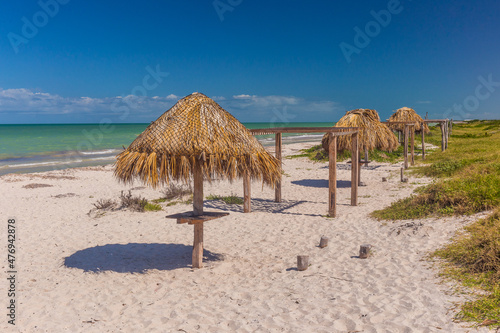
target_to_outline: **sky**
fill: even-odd
[[[431,119],[500,119],[500,2],[492,0],[466,1],[391,0],[377,1],[334,1],[186,0],[182,1],[152,0],[133,1],[21,0],[0,3],[0,124],[35,123],[98,123],[104,119],[119,123],[149,123],[173,106],[177,100],[194,92],[200,92],[212,98],[242,122],[278,122],[337,121],[349,110],[359,108],[376,109],[385,120],[398,108],[406,106]]]

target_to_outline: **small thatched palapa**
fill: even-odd
[[[407,107],[402,107],[394,112],[389,119],[389,122],[415,122],[415,131],[421,131],[421,125],[423,121],[422,117],[417,114],[414,109]],[[392,129],[403,132],[404,130],[404,124],[389,124],[389,127]],[[429,133],[430,131],[427,124],[424,123],[424,132]]]
[[[380,122],[380,118],[378,114],[375,110],[367,109],[356,109],[347,112],[335,125],[335,127],[359,127],[358,142],[360,151],[373,151],[374,149],[378,149],[386,151],[393,151],[399,146],[397,138],[387,126]],[[351,147],[351,136],[342,136],[337,139],[338,151],[349,150]],[[328,152],[329,140],[328,134],[324,134],[322,141],[322,147]]]
[[[194,93],[176,102],[174,106],[147,127],[145,131],[136,138],[127,149],[118,155],[115,165],[115,176],[125,182],[130,182],[136,177],[152,187],[168,183],[171,179],[188,181],[196,163],[201,166],[205,179],[211,179],[214,175],[231,180],[243,177],[246,172],[252,179],[260,179],[273,187],[280,176],[280,168],[279,161],[267,152],[254,136],[235,118],[213,100],[200,93]]]

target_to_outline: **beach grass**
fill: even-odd
[[[242,204],[244,203],[243,199],[233,194],[232,194],[228,196],[223,196],[210,194],[205,198],[208,200],[219,200],[224,202],[227,204]]]
[[[432,215],[438,216],[471,214],[492,209],[500,205],[500,123],[496,121],[473,121],[463,124],[455,124],[448,148],[445,152],[438,151],[428,154],[425,162],[417,161],[417,165],[411,172],[416,175],[420,175],[437,178],[435,182],[419,189],[410,197],[397,201],[387,208],[373,212],[371,216],[381,219],[390,219],[394,220],[426,217]],[[431,127],[431,131],[436,129]]]

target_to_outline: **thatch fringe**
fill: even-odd
[[[402,107],[394,112],[389,119],[389,122],[415,122],[415,131],[421,131],[421,124],[423,121],[422,117],[417,114],[414,109],[407,107]],[[404,124],[389,124],[389,127],[394,130],[400,131],[404,131]],[[424,123],[424,132],[429,133],[430,131],[427,124]]]
[[[274,186],[281,176],[279,161],[265,150],[258,140],[235,118],[221,107],[213,100],[202,94],[195,93],[182,99],[150,125],[132,143],[127,149],[118,155],[115,165],[115,176],[126,183],[131,182],[136,178],[153,187],[166,184],[173,180],[189,181],[195,164],[200,162],[205,178],[209,180],[215,177],[225,178],[231,181],[249,172],[252,179],[258,179],[269,185]]]
[[[367,109],[357,109],[355,110],[347,111],[345,115],[336,123],[335,127],[359,127],[358,142],[360,151],[378,149],[386,151],[394,151],[399,145],[397,138],[387,126],[380,122],[380,118],[378,114],[375,110]],[[340,151],[351,149],[352,140],[350,135],[346,136],[341,136],[337,138],[337,149]],[[328,152],[329,140],[328,133],[323,136],[322,143],[323,148]]]

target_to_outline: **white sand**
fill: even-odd
[[[274,190],[254,183],[252,189],[253,213],[243,214],[241,206],[230,206],[216,201],[205,201],[205,210],[229,210],[230,216],[205,223],[205,248],[207,257],[203,269],[190,269],[193,226],[179,225],[165,215],[191,210],[191,206],[185,204],[168,207],[159,212],[114,211],[97,218],[86,215],[99,198],[119,199],[120,191],[143,185],[125,186],[113,179],[112,167],[75,169],[27,175],[7,175],[0,178],[0,191],[2,270],[7,271],[7,217],[12,216],[17,218],[18,303],[16,326],[8,325],[6,316],[2,315],[0,331],[49,332],[468,332],[467,324],[453,322],[455,302],[464,300],[437,277],[437,272],[425,258],[428,253],[443,244],[472,218],[453,218],[383,223],[370,218],[368,214],[412,193],[413,189],[431,180],[411,177],[408,184],[399,183],[399,165],[373,163],[370,170],[362,168],[362,180],[368,185],[359,189],[359,207],[350,206],[350,171],[344,161],[338,164],[338,218],[332,219],[322,217],[327,213],[328,163],[313,163],[305,159],[284,159],[283,203],[274,203]],[[205,183],[205,194],[242,195],[242,182],[224,182]],[[311,266],[301,273],[295,269],[297,255],[310,255]],[[374,255],[366,260],[356,258],[362,243],[373,244]],[[162,197],[160,192],[145,188],[132,190],[133,194],[152,199]],[[1,278],[0,288],[3,313],[7,313],[7,279]],[[312,144],[285,145],[285,155]],[[329,237],[329,246],[321,250],[317,245],[322,235]],[[48,184],[53,187],[27,189],[22,186],[33,183]],[[53,179],[50,175],[72,177],[76,179]],[[389,182],[381,182],[381,177],[389,177]],[[73,196],[55,197],[70,192]]]

